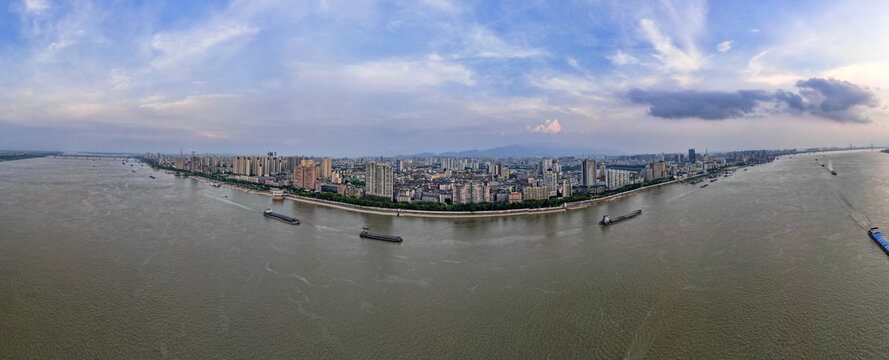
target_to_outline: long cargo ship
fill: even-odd
[[[867,231],[869,236],[876,242],[887,255],[889,255],[889,237],[882,233],[878,227],[874,227]]]
[[[381,234],[370,232],[366,230],[360,231],[360,237],[366,238],[386,241],[393,242],[401,242],[404,240],[399,236],[395,235],[391,235]]]
[[[271,211],[271,209],[267,209],[263,212],[265,216],[270,217],[283,222],[294,225],[300,225],[300,220],[292,217],[281,214],[276,213]]]
[[[604,215],[602,219],[599,224],[605,226],[629,219],[633,217],[637,216],[641,214],[642,210],[636,210],[632,213],[614,218],[610,218],[608,215]]]

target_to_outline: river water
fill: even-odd
[[[725,176],[706,188],[685,184],[671,185],[590,208],[556,214],[485,219],[427,219],[368,215],[249,194],[114,161],[33,159],[0,163],[0,358],[633,358],[878,358],[889,354],[889,258],[865,234],[870,225],[889,227],[889,155],[877,152],[836,152],[827,158],[840,175],[834,176],[818,165],[825,155],[799,155]],[[402,245],[358,238],[356,234],[364,227],[405,237]],[[603,214],[619,215],[643,208],[642,216],[604,229],[596,224]],[[266,207],[304,220],[295,227],[261,216]]]

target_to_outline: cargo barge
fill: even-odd
[[[281,214],[276,213],[271,211],[271,209],[267,209],[263,212],[265,216],[270,217],[283,222],[294,225],[300,225],[300,220],[292,217]]]
[[[611,218],[607,215],[604,215],[602,219],[599,224],[605,226],[609,225],[632,218],[641,214],[642,210],[641,209],[633,212],[629,214],[621,216],[615,218]]]
[[[380,234],[371,232],[364,230],[359,233],[360,237],[379,240],[393,242],[397,242],[399,243],[403,241],[402,237],[396,235],[392,235]]]
[[[875,241],[888,256],[889,254],[889,237],[882,233],[878,227],[874,227],[867,231],[869,236]]]

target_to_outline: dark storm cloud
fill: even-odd
[[[734,92],[708,91],[652,91],[633,89],[625,95],[632,103],[650,105],[649,112],[652,116],[669,119],[696,118],[707,120],[720,120],[753,116],[765,105],[773,105],[775,111],[798,114],[805,113],[839,122],[866,123],[870,121],[863,111],[865,107],[874,107],[878,105],[877,97],[868,89],[843,80],[812,78],[806,81],[801,80],[796,83],[799,93],[780,90],[770,93],[763,90],[742,90]]]
[[[870,122],[869,118],[862,111],[862,107],[875,107],[879,104],[876,97],[870,90],[849,82],[832,79],[811,78],[805,81],[799,81],[795,84],[800,90],[800,94],[807,99],[806,110],[814,115],[842,122],[856,122],[863,123]]]
[[[771,96],[765,92],[757,90],[749,91],[726,92],[712,91],[705,92],[691,91],[648,91],[635,89],[628,92],[628,99],[633,103],[650,105],[650,115],[665,118],[698,118],[708,120],[720,120],[741,117],[752,113],[757,107],[759,102],[771,100]]]

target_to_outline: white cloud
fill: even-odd
[[[530,82],[537,87],[545,90],[552,91],[562,92],[581,97],[596,97],[596,95],[602,93],[602,87],[593,80],[585,77],[572,76],[566,75],[557,75],[555,76],[539,76],[530,78]]]
[[[685,74],[699,70],[704,65],[704,58],[697,51],[693,45],[687,45],[688,49],[682,50],[674,44],[670,37],[662,33],[654,22],[648,19],[641,19],[640,25],[646,38],[654,48],[656,52],[652,56],[659,60],[664,71]]]
[[[528,58],[547,56],[550,54],[542,48],[535,48],[512,44],[508,43],[490,31],[478,25],[469,33],[468,37],[473,54],[472,55],[484,58],[501,59]]]
[[[46,0],[24,0],[25,10],[31,13],[38,14],[43,12],[49,8],[49,2]]]
[[[631,55],[625,53],[620,50],[618,50],[615,54],[605,57],[609,60],[614,64],[617,65],[635,64],[638,63],[638,59]]]
[[[160,68],[174,66],[189,59],[201,58],[210,50],[219,45],[241,38],[253,36],[259,32],[259,28],[240,24],[212,24],[205,27],[200,27],[183,32],[173,33],[161,33],[153,36],[151,46],[164,54],[151,61],[152,66]]]
[[[382,87],[407,90],[419,85],[428,86],[451,82],[473,87],[475,83],[472,71],[461,64],[446,61],[436,54],[431,54],[424,59],[418,60],[393,59],[369,62],[346,66],[342,70],[342,74],[346,76],[347,81],[356,80],[374,87]]]
[[[526,130],[537,133],[554,134],[560,133],[562,130],[561,126],[558,120],[554,119],[550,120],[548,118],[543,124],[539,124],[533,127],[529,126],[526,126]]]
[[[448,14],[452,15],[456,15],[462,12],[462,9],[459,5],[452,1],[446,0],[420,0],[423,4],[429,7]]]
[[[765,57],[770,53],[770,50],[766,50],[759,53],[750,59],[744,72],[747,76],[746,81],[756,83],[761,83],[775,86],[792,84],[798,80],[803,79],[803,75],[791,72],[780,71],[765,61]]]
[[[720,52],[726,52],[730,50],[731,49],[732,41],[722,41],[724,42],[720,42],[716,47],[716,50]]]
[[[819,77],[826,78],[835,78],[839,80],[849,81],[858,84],[869,86],[876,88],[885,88],[889,83],[889,61],[873,61],[875,62],[856,63],[827,70],[821,73]]]
[[[166,115],[179,114],[194,114],[199,112],[208,110],[223,103],[230,102],[237,97],[226,94],[209,94],[207,95],[198,95],[188,96],[180,100],[168,101],[154,97],[149,98],[149,102],[138,105],[138,108],[152,110]]]

